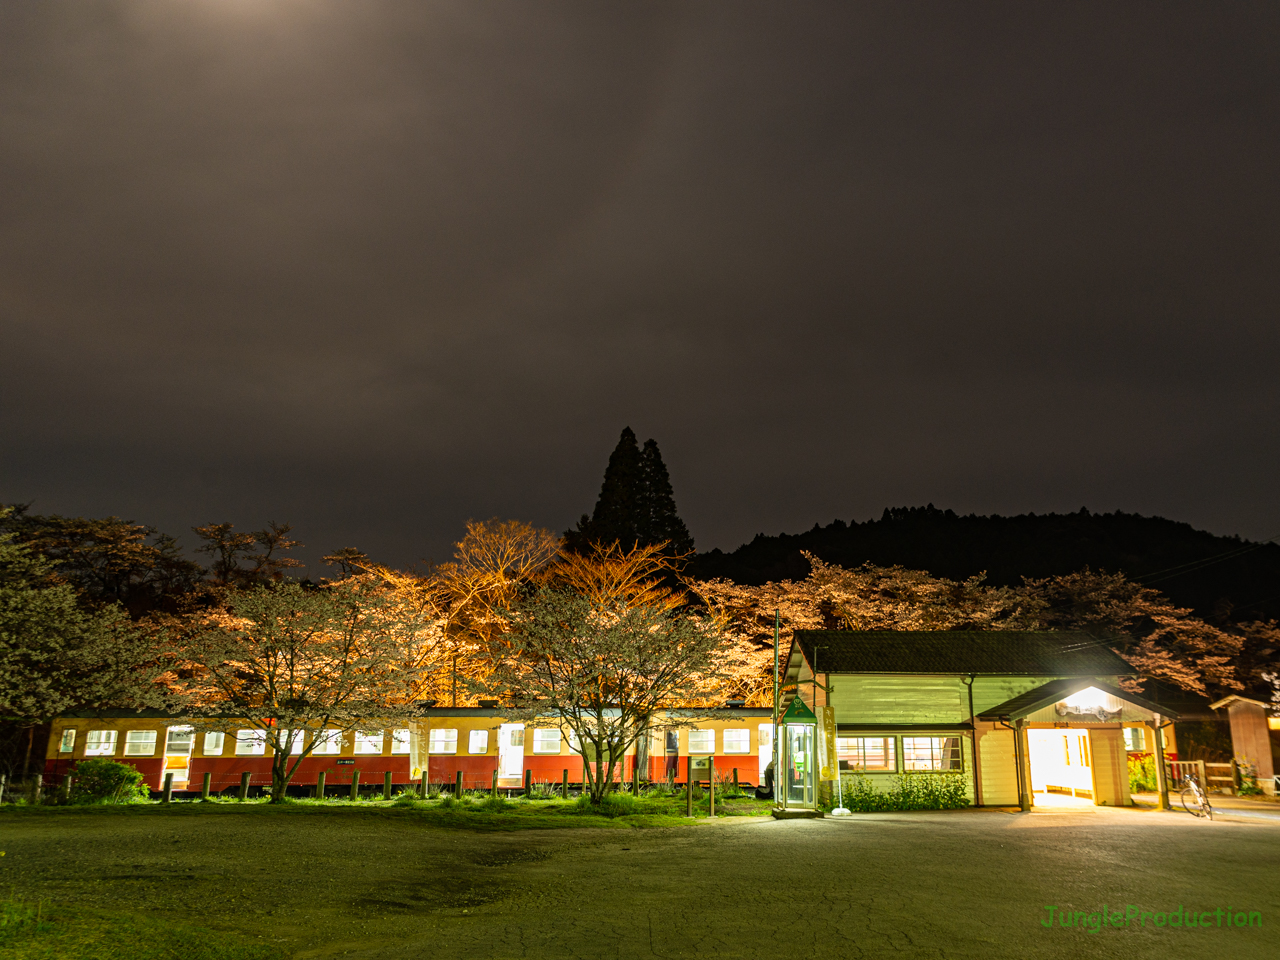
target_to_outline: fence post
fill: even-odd
[[[325,797],[326,783],[326,771],[322,770],[317,775],[316,798],[322,801]]]
[[[7,785],[7,774],[0,774],[0,802],[3,802],[5,790]]]
[[[738,768],[733,768],[733,790],[735,795],[740,793],[739,779]]]
[[[245,801],[248,796],[251,774],[250,772],[246,771],[241,773],[241,778],[239,790],[239,801]]]
[[[171,771],[164,774],[162,803],[171,803],[172,795],[174,773]]]
[[[358,800],[359,792],[359,787],[360,773],[358,769],[354,769],[352,773],[352,778],[350,788],[350,800],[354,801]]]
[[[211,772],[205,772],[202,778],[201,799],[205,800],[209,799],[211,790]]]
[[[692,759],[690,756],[687,766],[688,768],[686,778],[686,816],[691,818],[694,816],[693,797],[693,780]]]
[[[457,770],[455,776],[455,786],[454,797],[459,800],[462,798],[463,786],[463,771]]]
[[[392,772],[386,771],[384,774],[384,800],[390,800],[391,798],[393,785],[392,782]]]
[[[638,797],[640,788],[640,772],[638,763],[633,762],[632,777],[632,790],[633,796]]]
[[[562,770],[562,798],[567,801],[569,797],[568,769],[566,768]]]
[[[72,775],[69,773],[63,777],[62,791],[62,795],[64,802],[69,802],[71,797],[72,785]]]
[[[498,771],[496,767],[492,774],[491,783],[491,796],[496,799],[498,795]]]
[[[709,772],[709,817],[715,817],[715,779],[714,758],[711,758]]]
[[[1236,758],[1233,756],[1231,760],[1231,774],[1233,795],[1239,795],[1241,780],[1239,766]]]
[[[524,795],[526,799],[530,798],[532,794],[532,769],[526,769],[524,773]]]
[[[422,799],[426,799],[429,791],[429,778],[426,770],[423,769],[420,780],[420,795]]]
[[[1196,761],[1198,770],[1199,782],[1204,793],[1208,795],[1209,789],[1205,760]]]
[[[40,804],[42,800],[43,779],[41,774],[35,774],[32,784],[32,804]]]

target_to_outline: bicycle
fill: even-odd
[[[1213,813],[1211,805],[1207,795],[1194,777],[1187,775],[1183,781],[1183,785],[1180,795],[1181,803],[1186,811],[1196,817],[1206,817],[1211,820]]]

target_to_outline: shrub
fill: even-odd
[[[95,758],[81,761],[75,766],[71,796],[72,803],[128,803],[149,799],[149,793],[142,773],[132,766],[106,758]]]
[[[1259,795],[1263,792],[1258,784],[1256,764],[1251,760],[1244,758],[1237,757],[1236,760],[1239,777],[1239,796]]]
[[[960,809],[969,806],[964,775],[959,773],[917,774],[897,776],[888,791],[882,793],[875,790],[869,777],[859,773],[842,779],[843,801],[846,808],[854,812],[868,812],[906,810]]]
[[[593,804],[589,794],[584,793],[576,802],[575,806],[578,813],[602,815],[611,818],[630,815],[641,812],[641,806],[637,799],[629,794],[612,792],[604,794],[599,804]]]
[[[1155,791],[1157,787],[1155,761],[1153,755],[1149,754],[1131,756],[1128,760],[1129,788],[1130,793],[1143,793]]]

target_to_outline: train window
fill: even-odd
[[[342,748],[342,732],[337,730],[324,730],[317,735],[312,753],[316,755],[335,755],[340,753]]]
[[[218,731],[205,732],[203,744],[203,754],[206,756],[219,756],[223,753],[225,733]]]
[[[265,733],[259,730],[247,729],[237,730],[235,752],[237,756],[260,756],[265,754]]]
[[[117,741],[118,732],[114,730],[90,730],[87,735],[85,751],[85,756],[109,756],[114,755]]]
[[[715,750],[715,730],[690,729],[689,734],[689,744],[688,753],[693,754],[713,754]]]
[[[488,746],[489,730],[473,730],[469,732],[468,746],[470,754],[486,754],[488,751]]]
[[[384,735],[382,731],[372,732],[363,732],[357,731],[355,735],[355,753],[362,755],[380,755],[383,751]]]
[[[575,753],[582,754],[580,738],[576,730],[568,729],[566,731],[568,743],[571,751]]]
[[[534,729],[534,754],[559,754],[561,750],[561,735],[559,729]]]
[[[840,769],[846,771],[860,770],[870,772],[893,772],[896,768],[896,757],[893,737],[856,738],[837,737],[837,751]]]
[[[300,729],[289,732],[287,737],[289,744],[289,751],[290,755],[300,755],[304,748],[305,730]]]
[[[434,754],[457,754],[458,729],[435,729],[430,731],[429,746],[429,753]]]
[[[157,738],[157,730],[131,730],[127,732],[124,752],[126,756],[154,756]]]
[[[60,742],[59,753],[70,753],[73,751],[76,737],[76,731],[73,727],[63,730]]]
[[[411,745],[411,731],[408,729],[394,729],[392,732],[392,738],[391,751],[393,755],[398,754],[409,754]]]
[[[170,727],[167,732],[166,743],[166,754],[180,755],[190,753],[194,742],[194,732],[192,727],[188,726]]]
[[[724,730],[724,754],[746,754],[750,752],[750,731],[746,728],[732,728]]]

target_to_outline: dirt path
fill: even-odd
[[[1202,822],[1183,815],[1092,808],[1021,815],[980,811],[858,816],[845,821],[728,820],[664,830],[564,830],[480,835],[425,827],[410,820],[360,812],[275,816],[228,806],[185,815],[154,808],[131,816],[48,815],[0,818],[0,889],[72,903],[154,913],[273,939],[300,958],[580,957],[589,958],[711,957],[1096,957],[1159,958],[1188,953],[1248,958],[1280,956],[1280,826],[1256,822]],[[1109,928],[1098,933],[1040,925],[1050,904],[1088,913],[1104,906],[1155,911],[1227,908],[1262,912],[1263,927],[1247,929]]]

